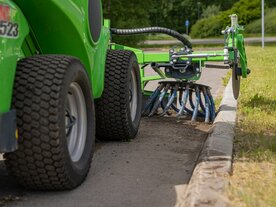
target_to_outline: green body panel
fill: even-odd
[[[239,52],[240,60],[240,65],[242,69],[242,76],[243,78],[247,78],[247,60],[245,48],[244,43],[244,38],[242,34],[238,34],[237,37],[237,47]]]
[[[21,49],[22,44],[25,38],[29,32],[29,28],[27,22],[25,18],[20,11],[20,10],[15,4],[15,3],[9,0],[0,0],[0,5],[8,5],[10,8],[10,23],[16,23],[19,25],[18,32],[18,38],[8,38],[0,35],[0,43],[1,41],[0,48],[0,86],[1,90],[0,97],[0,114],[3,113],[8,112],[10,109],[14,79],[15,75],[17,61],[23,57]]]
[[[93,42],[89,29],[88,0],[14,0],[18,5],[27,19],[31,29],[31,36],[34,43],[37,47],[38,52],[41,54],[59,54],[70,55],[79,58],[84,65],[90,78],[92,85],[94,98],[99,98],[102,93],[104,85],[104,75],[105,61],[110,35],[109,29],[105,27],[102,27],[100,38],[97,42]]]

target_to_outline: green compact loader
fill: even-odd
[[[4,153],[5,163],[10,174],[23,186],[30,189],[47,190],[61,190],[72,189],[81,184],[86,177],[89,170],[95,146],[95,138],[103,140],[129,140],[136,136],[142,114],[148,116],[158,115],[157,110],[163,108],[162,115],[171,113],[168,109],[174,109],[178,116],[191,114],[193,122],[199,116],[205,117],[205,122],[211,122],[216,114],[209,86],[200,85],[195,83],[200,77],[205,61],[223,61],[233,72],[232,78],[235,98],[239,95],[240,77],[246,78],[248,71],[241,27],[237,24],[237,15],[231,15],[232,25],[224,30],[225,42],[224,50],[216,52],[194,53],[191,44],[184,36],[172,30],[158,27],[134,29],[118,29],[110,28],[110,21],[103,19],[101,0],[0,0],[0,153]],[[166,53],[146,53],[141,50],[111,43],[111,35],[133,35],[142,33],[164,33],[174,37],[184,44],[180,49],[174,48]],[[160,80],[157,90],[145,90],[147,82]],[[153,76],[146,76],[145,69],[150,67],[157,73]],[[148,98],[143,107],[142,97]],[[170,77],[170,81],[163,80]],[[190,106],[185,106],[188,101]]]
[[[140,83],[139,66],[134,52],[123,50],[109,50],[110,29],[103,25],[101,0],[0,0],[0,89],[0,153],[4,153],[5,161],[8,171],[22,185],[30,189],[57,190],[71,189],[82,183],[88,173],[95,145],[95,138],[109,140],[127,140],[135,137],[138,130],[141,114],[142,99]]]

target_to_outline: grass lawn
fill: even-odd
[[[235,147],[234,168],[233,175],[230,179],[230,186],[227,192],[231,202],[231,206],[237,207],[240,206],[257,207],[276,206],[276,117],[276,47],[267,47],[263,49],[259,47],[249,46],[247,48],[248,63],[251,73],[248,79],[242,80],[241,95],[239,99],[238,112],[238,120],[236,130]]]

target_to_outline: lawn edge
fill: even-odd
[[[228,206],[229,202],[225,192],[226,188],[229,184],[229,176],[232,172],[233,150],[234,131],[236,123],[237,107],[237,101],[233,98],[232,79],[230,79],[224,91],[222,102],[221,102],[218,114],[209,133],[208,137],[201,151],[187,189],[185,196],[185,202],[184,206],[198,207],[201,206],[216,206],[221,207]]]

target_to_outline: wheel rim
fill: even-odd
[[[132,121],[134,121],[136,117],[137,111],[137,107],[138,95],[137,82],[136,75],[134,69],[131,72],[131,77],[129,87],[130,95],[129,100],[130,98],[130,110]]]
[[[65,114],[65,121],[66,131],[67,145],[70,157],[73,162],[78,162],[81,158],[84,151],[87,135],[87,113],[85,99],[81,88],[78,83],[74,82],[70,84],[69,90],[67,96],[67,102]]]

